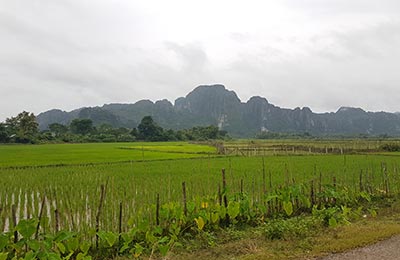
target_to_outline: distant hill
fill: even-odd
[[[232,136],[241,137],[251,137],[262,131],[293,133],[302,133],[307,132],[313,135],[356,135],[360,134],[377,135],[386,134],[400,136],[400,113],[366,112],[360,108],[342,107],[335,113],[313,113],[308,107],[291,109],[281,108],[269,103],[265,98],[257,96],[251,98],[245,103],[240,100],[234,91],[229,91],[222,85],[203,85],[197,87],[186,96],[176,99],[174,104],[164,99],[154,103],[148,100],[142,100],[132,104],[107,104],[100,107],[86,107],[67,112],[55,109],[39,114],[37,118],[40,128],[45,129],[52,123],[68,124],[75,118],[90,118],[96,126],[105,123],[118,127],[136,127],[144,116],[151,115],[158,124],[164,128],[178,129],[189,128],[196,126],[216,125],[222,129],[228,131]]]

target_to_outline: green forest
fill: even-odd
[[[145,141],[155,142],[156,141],[202,141],[229,138],[228,133],[219,129],[215,126],[198,126],[187,129],[180,130],[164,129],[155,122],[151,116],[144,116],[137,128],[114,127],[108,124],[103,124],[95,126],[91,119],[73,119],[69,125],[57,123],[53,123],[49,125],[47,130],[40,131],[34,114],[24,111],[15,116],[6,119],[4,123],[0,123],[0,143],[55,143],[60,142],[71,143],[94,142],[122,142]]]

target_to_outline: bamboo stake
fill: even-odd
[[[59,231],[59,226],[60,228],[59,221],[59,213],[58,209],[56,209],[54,210],[55,218],[55,232],[58,233]]]
[[[12,218],[14,229],[17,225],[16,212],[16,206],[14,203],[12,206]],[[14,232],[14,243],[15,245],[18,241],[18,232],[16,229]]]
[[[46,198],[44,194],[43,196],[40,209],[39,213],[38,222],[36,229],[35,235],[35,239],[37,239],[39,234],[40,224],[42,219],[43,211],[45,203],[45,200]]]
[[[262,180],[263,190],[263,194],[267,193],[266,192],[266,183],[265,168],[265,160],[263,156],[262,159],[262,166],[263,166],[262,170],[262,174],[263,182]]]
[[[228,203],[226,193],[227,186],[226,188],[226,182],[225,169],[222,169],[222,183],[223,199],[225,208],[229,207],[228,206]]]
[[[118,229],[120,235],[122,232],[122,223],[123,209],[123,205],[122,200],[119,205],[119,224]]]
[[[314,180],[311,180],[310,189],[310,193],[311,205],[314,206],[315,204],[315,197],[314,184]]]
[[[160,218],[159,214],[160,208],[160,200],[159,195],[157,192],[156,203],[156,225],[159,226],[160,224]]]
[[[186,218],[187,215],[187,202],[186,187],[186,183],[184,182],[182,182],[182,188],[183,200],[184,214]]]
[[[96,248],[98,248],[98,243],[99,237],[97,233],[99,232],[100,222],[100,218],[105,197],[105,186],[102,184],[100,187],[101,191],[100,196],[100,201],[96,216]]]

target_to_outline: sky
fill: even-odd
[[[263,96],[271,103],[281,107],[291,108],[308,106],[315,112],[332,112],[343,106],[360,107],[369,111],[400,112],[400,0],[276,0],[204,0],[200,1],[184,0],[0,0],[0,122],[25,110],[36,114],[55,108],[68,111],[85,106],[100,106],[106,103],[133,103],[142,99],[158,100],[166,98],[173,103],[176,98],[186,95],[198,85],[219,83],[236,92],[239,98],[245,103],[251,96]]]

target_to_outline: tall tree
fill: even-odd
[[[54,133],[57,137],[61,135],[66,134],[68,131],[68,127],[65,125],[57,123],[53,123],[48,126],[50,131],[50,132]]]
[[[70,124],[70,129],[72,133],[77,134],[85,135],[90,133],[94,131],[93,123],[92,120],[88,119],[74,119]]]
[[[138,126],[138,138],[139,140],[152,141],[162,141],[163,139],[163,129],[157,125],[154,121],[151,116],[146,116],[142,118],[141,122]]]
[[[0,123],[0,143],[7,143],[9,140],[9,136],[7,132],[6,125],[4,123]]]
[[[38,132],[38,124],[36,121],[36,116],[32,113],[26,112],[28,111],[24,111],[20,113],[15,117],[7,118],[5,124],[7,130],[15,140],[17,142],[27,143],[30,142],[34,142],[37,136]]]

